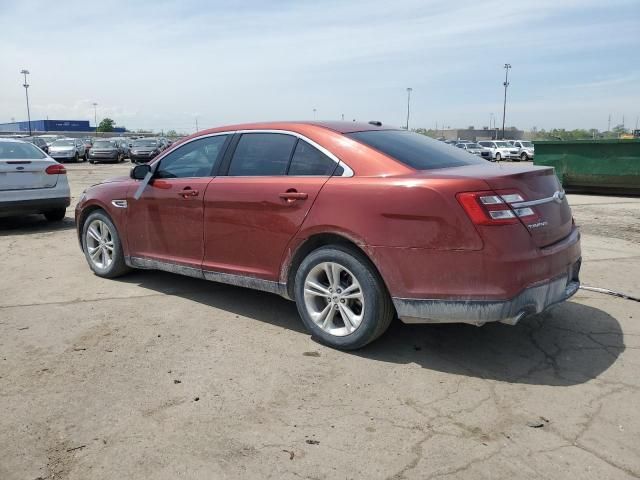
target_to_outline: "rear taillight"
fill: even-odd
[[[465,192],[457,194],[457,199],[473,222],[480,225],[497,225],[514,224],[525,218],[529,220],[537,217],[537,213],[530,207],[518,207],[514,208],[511,204],[516,204],[525,201],[523,197],[520,193],[512,191],[481,191],[479,192]]]
[[[46,174],[54,175],[57,174],[66,174],[66,168],[61,164],[54,164],[49,166],[48,166],[45,171]]]

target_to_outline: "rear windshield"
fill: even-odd
[[[344,134],[348,137],[361,142],[417,170],[424,170],[453,167],[483,163],[487,162],[469,154],[460,149],[452,148],[448,145],[421,134],[400,130],[378,130]]]
[[[39,149],[30,143],[14,142],[0,142],[0,160],[25,159],[41,159],[46,158],[46,155]]]

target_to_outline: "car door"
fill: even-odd
[[[131,256],[148,259],[200,269],[203,255],[203,200],[208,186],[229,139],[230,135],[213,135],[196,139],[186,143],[162,158],[152,166],[153,176],[137,201],[133,190],[128,199],[128,242]]]
[[[321,189],[332,174],[343,169],[338,160],[321,147],[293,134],[273,132],[241,133],[232,156],[227,158],[226,174],[217,176],[211,183],[205,195],[204,218],[205,255],[203,262],[205,277],[216,278],[211,272],[218,272],[255,277],[266,280],[278,281],[281,262],[286,246],[299,229]]]

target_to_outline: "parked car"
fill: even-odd
[[[124,155],[124,158],[128,158],[130,152],[129,139],[125,137],[113,137],[108,140],[110,140],[115,141]]]
[[[67,208],[70,204],[70,191],[65,167],[48,156],[40,149],[31,143],[20,140],[0,139],[0,217],[41,213],[50,221],[58,221],[63,219]]]
[[[508,159],[515,160],[519,160],[519,153],[517,149],[505,141],[478,141],[477,143],[481,146],[486,148],[491,151],[492,159],[496,161],[506,160]]]
[[[533,160],[535,152],[533,143],[529,141],[518,140],[514,142],[514,147],[518,149],[520,161],[526,161]]]
[[[84,144],[87,155],[88,157],[91,147],[92,149],[93,143],[93,139],[90,137],[83,137],[82,140]]]
[[[491,151],[488,149],[483,147],[476,143],[469,142],[467,143],[460,143],[456,144],[456,147],[463,149],[470,153],[477,155],[489,161],[493,161]]]
[[[420,134],[392,128],[352,122],[280,122],[217,128],[199,132],[149,163],[133,167],[129,178],[115,179],[87,188],[76,206],[77,235],[89,266],[96,275],[107,278],[121,276],[131,268],[157,269],[275,293],[295,301],[306,328],[323,343],[342,349],[360,348],[382,334],[396,315],[407,323],[458,322],[480,325],[490,321],[513,324],[572,296],[579,287],[580,250],[579,235],[564,193],[552,168],[530,166],[505,169]]]
[[[162,151],[162,146],[159,140],[155,138],[147,138],[143,139],[139,139],[134,141],[130,151],[129,157],[132,163],[147,162],[154,158]]]
[[[78,162],[87,160],[87,151],[82,139],[67,138],[54,141],[49,147],[49,155],[53,158],[60,161],[71,160]]]
[[[106,139],[101,139],[95,141],[91,150],[89,153],[89,162],[93,164],[100,162],[110,162],[117,163],[122,162],[125,158],[125,153],[120,140]]]
[[[40,135],[37,137],[44,139],[47,143],[48,146],[51,146],[52,143],[57,140],[64,138],[64,137],[60,135],[50,134],[43,134],[45,135]]]
[[[45,139],[35,136],[37,137],[23,137],[22,140],[29,142],[41,149],[43,152],[48,153],[48,148],[49,148]]]

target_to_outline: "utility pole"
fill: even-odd
[[[27,82],[27,76],[30,72],[25,69],[23,69],[19,72],[24,75],[24,82],[23,86],[25,89],[26,101],[28,117],[28,122],[29,136],[31,136],[32,132],[30,114],[29,100],[28,93],[29,84]]]
[[[611,126],[610,128],[611,122],[611,114],[609,114],[608,119],[608,125],[607,132],[610,132],[611,130]]]
[[[316,108],[313,108],[313,119],[316,120]]]
[[[94,108],[94,120],[96,136],[97,137],[98,132],[97,113],[97,105],[99,105],[95,102],[92,103],[92,104]]]
[[[341,114],[341,120],[344,121],[344,114]]]
[[[196,133],[197,133],[199,129],[198,128],[198,118],[196,115],[195,119],[195,123]]]
[[[504,141],[505,137],[505,125],[506,111],[506,107],[507,89],[509,85],[508,79],[508,75],[509,69],[511,69],[512,68],[510,64],[506,63],[504,64],[505,74],[505,80],[503,84],[504,86],[504,96],[503,111],[502,134],[502,138]]]
[[[407,109],[406,126],[407,132],[409,129],[410,107],[410,100],[412,89],[411,87],[407,87],[406,92],[407,90]]]

